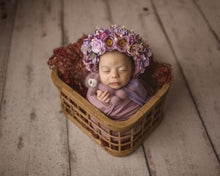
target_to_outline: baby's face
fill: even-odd
[[[132,74],[132,65],[129,57],[119,52],[108,52],[106,53],[100,57],[99,68],[100,80],[101,78],[102,83],[114,89],[119,89],[127,85],[131,78]]]

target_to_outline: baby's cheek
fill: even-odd
[[[106,85],[108,85],[109,81],[109,79],[106,75],[105,77],[101,77],[101,82]]]

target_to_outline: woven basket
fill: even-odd
[[[84,98],[60,79],[57,73],[57,68],[53,68],[51,75],[53,81],[59,92],[61,101],[61,106],[62,110],[67,117],[72,121],[83,131],[97,143],[109,153],[115,156],[125,156],[130,154],[135,151],[138,147],[160,123],[162,119],[164,103],[166,94],[169,88],[169,84],[164,84],[162,88],[142,107],[135,113],[132,117],[125,121],[116,121],[112,120],[106,116],[91,104]]]

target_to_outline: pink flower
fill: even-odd
[[[93,52],[100,55],[104,53],[105,51],[105,47],[103,42],[102,41],[102,40],[94,38],[91,42],[90,44],[92,48],[91,49]]]
[[[107,36],[108,35],[104,32],[100,32],[99,34],[99,38],[102,40],[104,40]]]

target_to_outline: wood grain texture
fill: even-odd
[[[61,44],[60,19],[60,1],[34,1],[22,0],[18,4],[13,34],[11,43],[8,66],[7,77],[4,94],[4,103],[2,107],[1,117],[0,158],[0,176],[16,175],[20,176],[25,175],[46,175],[68,175],[69,170],[67,150],[66,121],[60,112],[60,105],[56,88],[54,87],[50,78],[50,72],[46,63],[54,48]]]
[[[158,13],[161,18],[162,22],[171,42],[177,58],[186,80],[189,86],[188,86],[194,100],[197,109],[210,137],[218,156],[220,153],[220,131],[219,133],[220,120],[219,116],[220,112],[220,96],[219,92],[220,88],[220,80],[217,75],[220,69],[220,45],[209,29],[205,21],[201,16],[198,10],[191,1],[170,1],[170,3],[166,3],[166,1],[158,0],[154,2],[157,7]]]
[[[3,95],[5,83],[8,61],[9,54],[10,50],[10,45],[12,34],[13,29],[14,21],[16,10],[16,1],[8,1],[4,0],[6,1],[2,1],[0,5],[0,111],[1,109],[2,102],[3,98]]]
[[[211,1],[203,0],[194,0],[195,3],[204,19],[207,23],[207,24],[210,29],[210,30],[214,35],[220,44],[220,41],[220,7],[220,1],[216,0]]]

